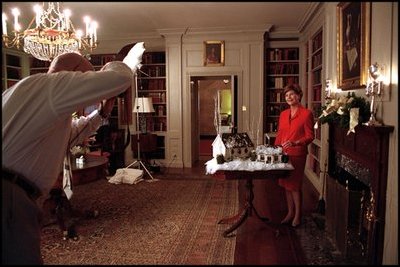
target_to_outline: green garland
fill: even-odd
[[[370,106],[369,102],[364,99],[366,98],[356,96],[354,92],[347,95],[347,100],[353,97],[353,100],[343,105],[342,108],[343,114],[341,115],[336,112],[337,110],[334,111],[325,116],[321,116],[324,110],[326,110],[331,101],[327,101],[327,105],[322,106],[319,112],[319,119],[321,124],[328,123],[334,123],[338,124],[341,128],[348,129],[350,120],[350,108],[359,108],[359,115],[358,122],[363,123],[368,121],[370,117]]]

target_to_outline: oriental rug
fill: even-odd
[[[185,179],[180,176],[176,179],[161,179],[153,183],[142,182],[135,185],[123,184],[116,185],[109,183],[105,179],[81,185],[75,187],[71,203],[74,209],[83,210],[97,210],[99,214],[96,218],[79,217],[74,219],[78,236],[78,240],[69,239],[63,240],[61,232],[57,224],[47,224],[42,230],[42,253],[45,264],[60,264],[64,265],[85,264],[104,264],[108,265],[125,264],[133,265],[144,264],[154,265],[165,264],[182,264],[233,265],[236,238],[225,238],[221,236],[227,226],[216,223],[222,218],[238,212],[238,192],[237,181],[221,181],[217,179]],[[48,214],[47,221],[51,220]]]

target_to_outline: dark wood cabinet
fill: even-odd
[[[154,154],[157,150],[157,135],[155,134],[148,133],[144,134],[135,134],[131,135],[131,148],[133,152],[134,157],[138,157],[138,144],[140,151],[140,155],[143,160],[147,162],[149,159],[153,158],[153,152]]]
[[[338,247],[347,256],[355,257],[348,254],[348,248],[356,242],[361,246],[359,257],[364,258],[368,264],[382,264],[385,218],[388,165],[389,135],[395,128],[391,126],[369,126],[357,125],[354,133],[347,134],[347,129],[343,129],[334,124],[329,124],[329,163],[327,187],[327,213],[326,217],[327,223],[327,229]],[[352,226],[351,221],[357,224]],[[349,216],[355,216],[356,220]],[[350,236],[356,234],[355,238]]]

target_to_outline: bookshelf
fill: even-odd
[[[3,49],[2,54],[2,92],[15,84],[20,80],[28,75],[26,70],[27,68],[26,64],[27,60],[27,56],[21,55],[18,51],[14,51]]]
[[[97,71],[98,71],[107,63],[115,60],[116,55],[114,54],[94,54],[96,55],[91,55],[89,60],[93,66],[96,72]],[[110,115],[108,119],[110,128],[113,129],[118,129],[120,124],[119,108],[119,100],[120,102],[119,98],[117,102],[116,100],[115,103]]]
[[[31,76],[32,75],[39,73],[47,73],[48,69],[49,69],[50,63],[49,61],[44,61],[37,59],[33,57],[29,57],[30,66],[29,70]]]
[[[157,135],[157,150],[152,154],[152,158],[157,159],[165,159],[165,139],[167,128],[167,101],[166,78],[166,61],[165,52],[145,52],[142,57],[142,66],[138,74],[138,97],[148,97],[152,98],[153,105],[155,112],[150,115],[146,115],[146,121],[147,131]],[[143,114],[139,115],[143,117]]]
[[[95,55],[91,55],[89,60],[93,66],[95,70],[95,71],[99,71],[106,63],[113,61],[116,59],[116,55],[114,54],[93,54]]]
[[[276,136],[280,112],[288,108],[283,92],[286,85],[294,83],[299,83],[299,47],[287,47],[285,48],[266,48],[266,69],[265,104],[265,117],[264,132],[274,139]],[[271,140],[271,144],[275,141]]]
[[[306,48],[308,53],[306,65],[306,69],[307,69],[305,78],[308,82],[307,92],[308,108],[312,110],[314,115],[314,122],[317,122],[322,103],[321,101],[322,95],[322,83],[323,79],[322,75],[323,67],[323,33],[322,29],[316,30],[316,32],[307,43],[308,47]],[[306,167],[311,173],[311,174],[319,179],[321,172],[321,123],[318,121],[318,127],[315,131],[315,139],[309,146],[309,153]]]

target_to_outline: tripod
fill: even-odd
[[[128,168],[136,164],[138,164],[140,170],[140,166],[142,166],[151,179],[146,181],[152,182],[153,181],[157,181],[159,180],[154,178],[141,160],[140,151],[140,131],[137,135],[137,160],[130,164],[125,168]],[[145,75],[149,77],[151,77],[146,73],[145,73],[142,71],[140,69],[141,66],[139,64],[137,71],[136,73],[135,71],[135,94],[136,100],[138,97],[138,85],[137,72],[139,71]],[[136,108],[136,127],[139,128],[139,110],[140,106],[138,102],[135,108]]]

